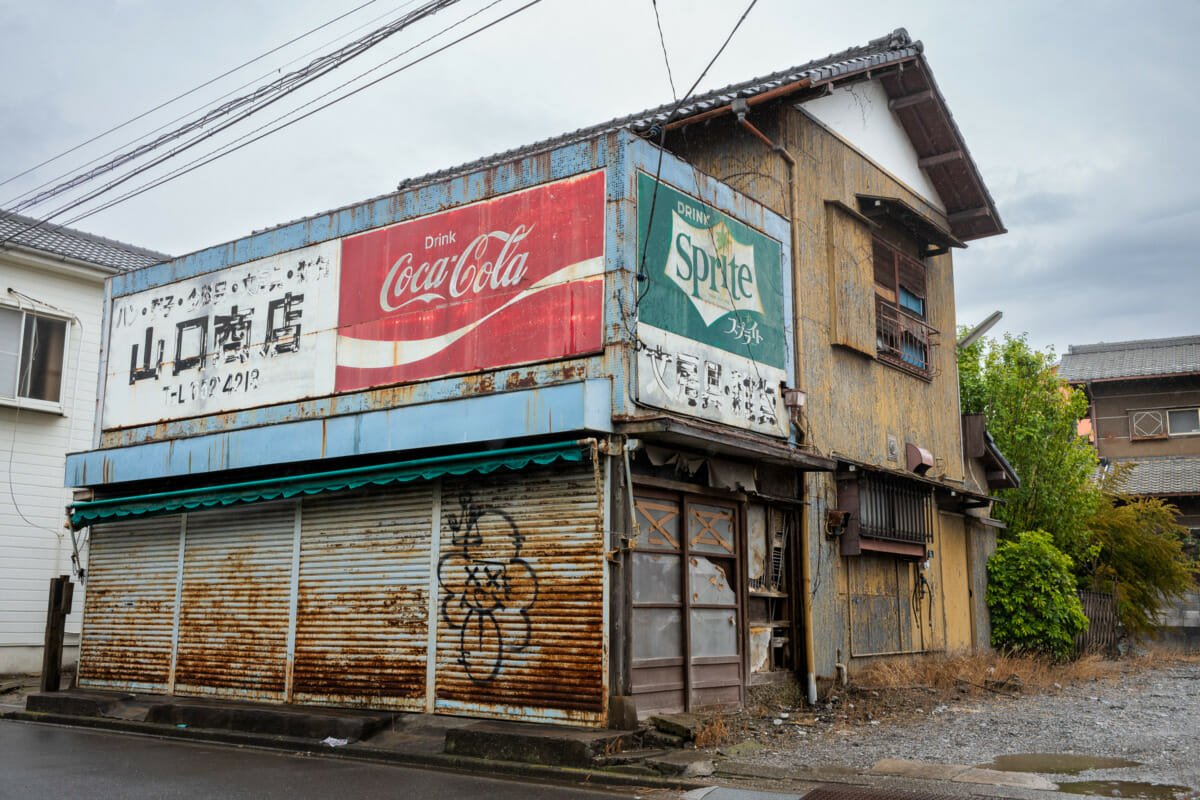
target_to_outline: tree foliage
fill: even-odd
[[[1153,630],[1159,611],[1193,585],[1196,567],[1186,548],[1185,531],[1176,524],[1177,509],[1159,500],[1129,496],[1122,489],[1129,466],[1118,468],[1098,484],[1098,457],[1089,443],[1077,434],[1077,424],[1087,410],[1086,396],[1057,377],[1054,352],[1042,353],[1031,349],[1024,337],[1006,336],[1002,341],[982,340],[959,352],[960,397],[964,413],[984,413],[988,430],[1021,479],[1021,487],[998,492],[1003,501],[991,513],[1008,525],[1007,545],[1025,540],[1025,531],[1043,531],[1073,566],[1077,578],[1094,589],[1116,594],[1119,618],[1130,633],[1143,634]],[[1042,633],[1030,616],[1039,610],[1047,614],[1046,629],[1056,629],[1064,618],[1062,609],[1033,603],[1008,609],[997,597],[998,607],[1009,621],[1002,624],[1001,637],[1009,647],[1017,647],[1026,637]],[[989,564],[988,602],[991,609],[994,588]]]
[[[1174,599],[1180,598],[1193,584],[1195,568],[1183,547],[1187,531],[1176,523],[1177,509],[1160,499],[1130,496],[1124,492],[1124,487],[1131,464],[1115,466],[1100,484],[1098,506],[1090,521],[1092,544],[1088,559],[1078,565],[1081,579],[1089,581],[1093,590],[1116,593],[1117,612],[1123,626],[1133,634],[1145,634],[1154,630],[1157,615]]]
[[[1055,354],[1034,351],[1024,338],[1006,335],[1002,342],[984,339],[958,352],[961,403],[964,413],[983,413],[990,433],[1021,479],[1021,487],[1000,492],[1005,502],[992,511],[1012,531],[1044,530],[1050,534],[1057,547],[1078,560],[1088,549],[1087,521],[1097,508],[1098,498],[1090,479],[1098,463],[1094,449],[1077,434],[1077,423],[1084,415],[1088,402],[1081,391],[1069,388],[1055,373]]]
[[[1037,652],[1060,660],[1069,656],[1073,648],[1074,637],[1087,629],[1088,623],[1076,591],[1077,586],[1071,558],[1055,547],[1048,532],[1028,531],[1020,534],[1013,540],[1002,542],[988,562],[988,582],[986,600],[991,616],[993,646],[1003,650]]]

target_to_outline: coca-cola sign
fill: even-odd
[[[402,223],[346,239],[342,241],[336,392],[566,357],[601,350],[602,340],[605,210],[604,172],[595,172]]]

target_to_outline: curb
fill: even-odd
[[[323,746],[308,739],[199,728],[178,728],[149,723],[100,717],[85,717],[39,712],[0,712],[0,719],[117,732],[200,743],[232,745],[366,762],[449,771],[467,772],[489,776],[520,777],[578,785],[642,787],[683,791],[706,788],[713,784],[688,779],[625,774],[601,770],[494,760],[447,754],[414,754],[382,749],[355,743],[336,748]]]

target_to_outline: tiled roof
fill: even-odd
[[[1148,457],[1127,460],[1136,462],[1136,466],[1132,469],[1124,488],[1128,493],[1136,495],[1167,495],[1200,494],[1200,456],[1171,456],[1167,457]]]
[[[38,224],[38,220],[9,212],[0,211],[0,242],[16,236],[0,248],[5,249],[15,246],[48,254],[65,257],[123,272],[169,260],[171,256],[58,225],[42,224],[35,228],[31,227]]]
[[[402,181],[398,187],[404,189],[441,181],[450,176],[486,168],[528,155],[623,129],[630,129],[637,132],[649,132],[656,125],[687,117],[730,104],[735,98],[749,98],[799,81],[806,78],[815,84],[847,74],[914,57],[923,51],[923,43],[911,41],[905,29],[898,29],[889,35],[870,41],[867,45],[848,49],[801,65],[695,96],[688,100],[672,115],[677,103],[670,103],[500,153],[455,167]]]
[[[1118,378],[1184,374],[1200,372],[1200,336],[1181,337],[1083,345],[1071,345],[1061,361],[1058,374],[1069,382]]]
[[[923,43],[912,40],[906,30],[900,27],[889,34],[861,45],[794,67],[692,97],[680,106],[671,103],[466,163],[456,167],[401,181],[397,190],[407,190],[512,161],[529,155],[624,129],[656,138],[661,125],[728,106],[734,99],[748,99],[807,80],[809,89],[849,76],[916,59],[921,60],[921,68],[907,71],[905,80],[889,79],[888,91],[911,97],[929,96],[935,99],[934,110],[917,119],[915,103],[901,112],[901,123],[912,138],[919,157],[961,151],[961,164],[930,166],[930,175],[951,212],[960,211],[970,218],[957,223],[954,234],[963,240],[1005,232],[994,203],[937,86],[922,59]]]

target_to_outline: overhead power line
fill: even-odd
[[[147,143],[134,148],[99,166],[33,196],[6,210],[18,213],[98,178],[189,134],[205,128],[215,121],[243,109],[249,110],[188,143],[169,152],[166,157],[170,157],[235,124],[256,111],[274,102],[319,78],[413,24],[456,4],[460,0],[432,0],[421,7],[337,50],[313,60],[310,64],[259,88],[248,94],[227,102],[184,125]],[[113,186],[128,180],[131,175],[108,186]],[[161,157],[148,166],[161,164]],[[95,198],[94,193],[84,200]]]
[[[184,165],[169,173],[70,219],[63,224],[71,225],[182,176],[284,129],[357,94],[452,47],[485,31],[543,1],[531,0],[524,5],[470,32],[363,85],[329,101],[295,118],[267,130],[269,126],[286,118],[357,81],[454,28],[504,0],[494,0],[489,5],[458,21],[394,57],[268,123],[243,137]],[[46,219],[52,219],[83,204],[83,200],[60,209]]]
[[[243,63],[222,73],[211,79],[192,88],[90,138],[85,141],[6,179],[0,181],[0,186],[4,186],[41,168],[55,162],[76,151],[134,123],[243,69],[341,20],[378,1],[368,0],[358,6]]]

